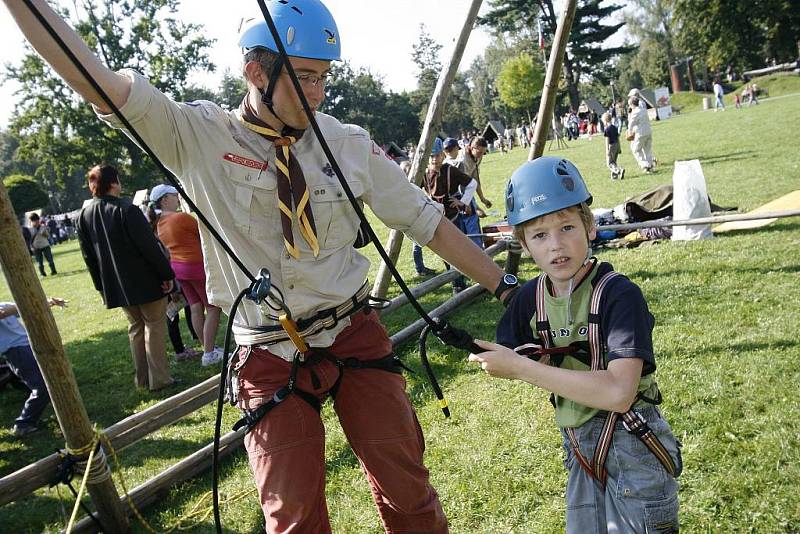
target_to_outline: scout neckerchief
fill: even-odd
[[[300,253],[295,244],[292,230],[293,216],[297,218],[300,233],[312,250],[315,257],[319,255],[319,245],[311,206],[309,202],[310,196],[302,170],[289,148],[302,136],[303,131],[285,127],[280,134],[258,117],[245,98],[240,107],[243,125],[273,143],[275,147],[276,159],[278,200],[285,246],[290,255],[298,260]]]

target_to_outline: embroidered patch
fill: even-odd
[[[326,163],[324,167],[322,168],[322,172],[329,177],[333,177],[335,173],[330,164],[331,163]]]
[[[245,157],[230,153],[226,153],[223,157],[224,160],[240,165],[250,168],[257,169],[261,171],[268,169],[268,162],[263,162],[256,160],[250,159]]]

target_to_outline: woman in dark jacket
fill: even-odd
[[[166,353],[166,296],[173,287],[174,274],[141,210],[127,199],[120,198],[121,188],[117,171],[113,166],[103,165],[92,168],[88,176],[89,188],[94,198],[82,209],[77,222],[77,230],[83,256],[96,288],[101,294],[108,309],[122,307],[129,321],[129,339],[135,370],[135,382],[137,387],[157,390],[173,384]]]

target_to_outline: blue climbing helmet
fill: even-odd
[[[434,142],[431,151],[431,156],[433,156],[437,155],[443,151],[443,143],[441,139],[438,136],[434,138]]]
[[[591,205],[592,198],[580,173],[576,166],[566,159],[555,157],[540,157],[521,166],[511,175],[506,187],[506,203],[508,223],[514,227],[531,220],[584,202]]]
[[[269,12],[279,33],[288,56],[329,61],[337,61],[341,59],[341,49],[338,29],[335,20],[325,5],[318,0],[267,0]],[[258,18],[246,22],[240,34],[239,45],[245,53],[254,48],[264,48],[276,53],[279,51],[264,18]]]

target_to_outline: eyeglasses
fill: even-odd
[[[309,74],[310,73],[297,74],[297,79],[301,85],[307,88],[312,87],[316,88],[317,86],[321,84],[324,86],[331,78],[331,74],[327,72],[321,75]]]

